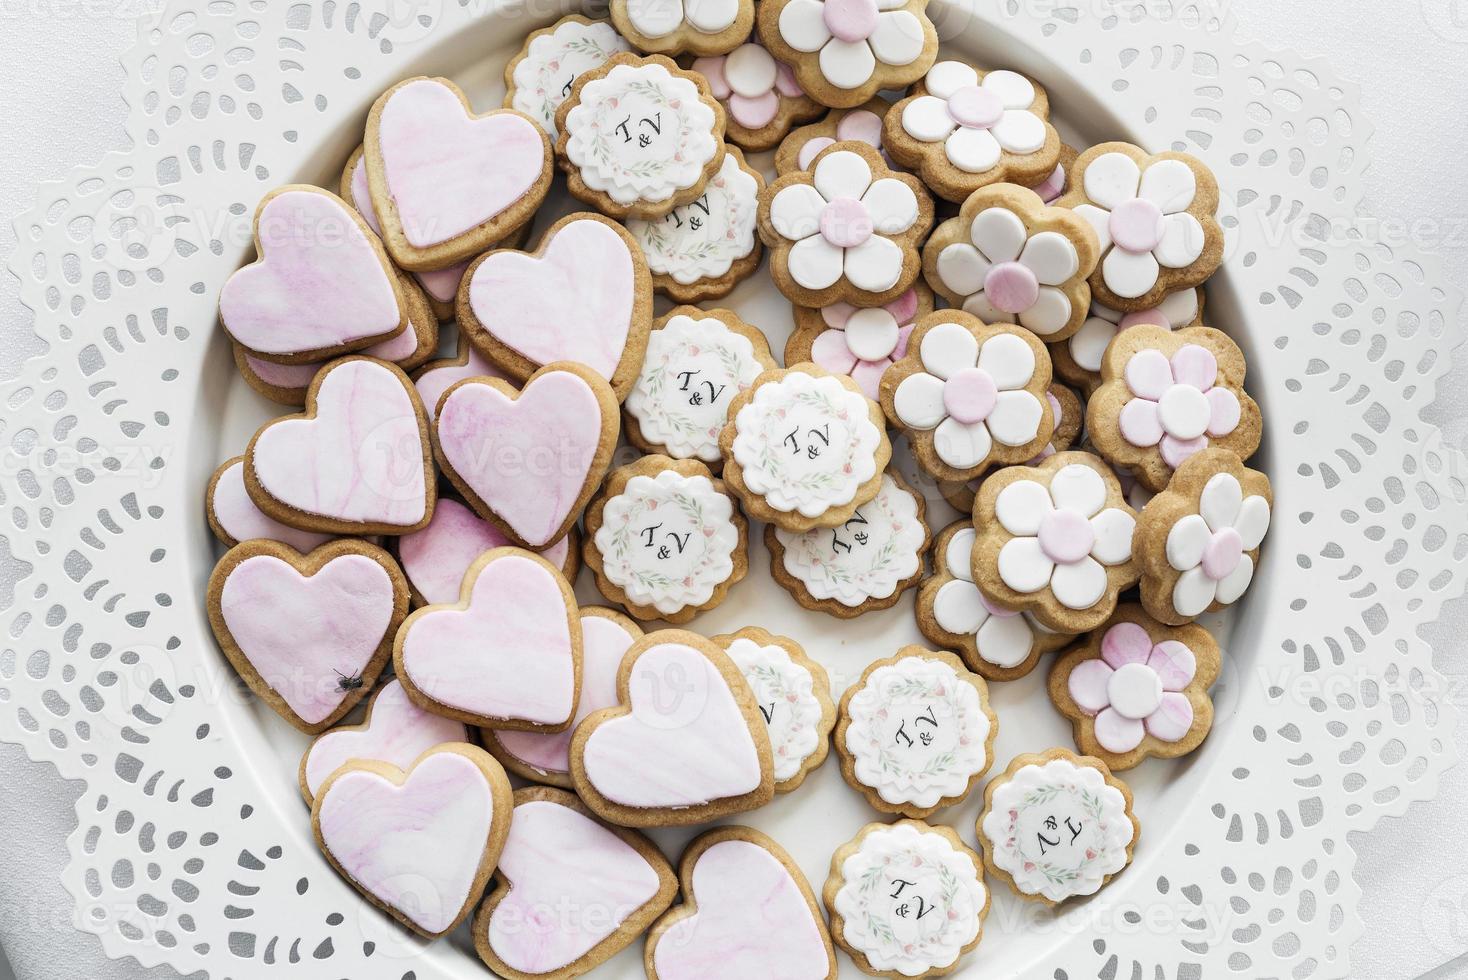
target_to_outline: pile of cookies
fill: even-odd
[[[1095,892],[1129,864],[1141,829],[1118,771],[1196,750],[1210,730],[1221,648],[1197,618],[1227,608],[1248,590],[1271,513],[1270,481],[1247,466],[1263,430],[1238,344],[1204,323],[1202,285],[1224,261],[1217,181],[1196,158],[1111,142],[1078,152],[1060,141],[1043,87],[1017,72],[940,59],[924,0],[611,0],[610,23],[573,15],[531,35],[507,68],[504,107],[482,112],[447,78],[408,78],[380,95],[336,190],[292,184],[267,194],[254,217],[258,259],[230,277],[218,304],[241,374],[262,396],[304,411],[268,422],[209,482],[206,513],[225,552],[208,583],[209,618],[224,654],[258,697],[312,739],[299,778],[323,854],[365,896],[422,937],[439,938],[468,920],[483,962],[504,977],[577,976],[645,936],[645,970],[654,979],[836,976],[836,945],[869,974],[916,977],[948,973],[978,944],[991,900],[985,875],[1050,906]],[[750,534],[762,525],[773,577],[805,609],[848,619],[910,599],[927,647],[872,651],[844,694],[796,641],[753,626],[719,637],[676,628],[720,604],[749,572]],[[751,828],[727,825],[695,839],[675,871],[640,828],[693,825],[756,809],[801,786],[833,744],[845,779],[881,817],[834,851],[821,901],[779,844]],[[927,819],[973,795],[993,767],[998,724],[987,686],[1027,676],[1052,652],[1048,696],[1073,726],[1075,748],[1035,746],[985,783],[975,840]],[[791,302],[793,326],[779,366],[764,330],[727,309],[700,308],[758,272],[768,253],[769,280]],[[907,462],[964,517],[934,534],[924,493],[897,470]],[[532,230],[555,183],[586,207]],[[572,587],[584,563],[609,606],[581,606]]]

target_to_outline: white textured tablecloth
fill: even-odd
[[[1392,223],[1385,228],[1442,253],[1450,281],[1468,287],[1468,84],[1468,0],[1217,0],[1234,15],[1243,37],[1327,58],[1339,74],[1362,85],[1364,108],[1377,128],[1367,180],[1372,214]],[[8,219],[32,204],[34,185],[124,143],[117,57],[133,36],[132,16],[141,0],[0,0],[0,135],[0,252],[8,254],[15,241]],[[1468,976],[1468,765],[1449,772],[1437,800],[1354,840],[1367,934],[1352,951],[1355,976],[1375,980]],[[14,745],[0,750],[0,940],[21,980],[72,980],[175,975],[104,960],[97,942],[71,928],[72,903],[58,882],[78,789],[61,781],[50,766],[32,766]],[[32,333],[29,315],[17,301],[14,281],[0,281],[0,378],[12,376],[19,360],[45,349]],[[1438,665],[1461,689],[1468,680],[1468,604],[1459,601],[1427,636],[1438,652]],[[1468,441],[1468,359],[1461,356],[1430,416],[1455,446]],[[14,584],[8,547],[0,536],[0,609],[9,605]],[[1461,754],[1468,758],[1468,723],[1456,734]]]

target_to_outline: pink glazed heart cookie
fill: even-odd
[[[626,398],[640,371],[653,318],[652,279],[640,246],[624,227],[599,215],[577,212],[549,227],[535,254],[499,249],[476,260],[463,280],[458,301],[458,319],[462,330],[490,361],[515,380],[526,379],[541,366],[558,361],[575,361],[586,365],[611,385],[619,402]]]
[[[513,109],[501,109],[476,116],[460,88],[444,78],[415,77],[396,84],[379,98],[368,116],[364,151],[369,189],[387,248],[399,266],[414,271],[443,269],[472,258],[529,221],[546,196],[552,175],[550,141],[533,119]]]
[[[307,393],[305,413],[274,420],[259,428],[245,453],[245,482],[250,497],[265,514],[289,526],[326,533],[361,535],[405,533],[425,527],[432,516],[436,497],[428,427],[416,390],[400,367],[374,358],[350,357],[329,364],[318,373]]]
[[[600,377],[579,363],[557,362],[537,371],[520,391],[498,379],[470,379],[454,385],[441,399],[434,434],[434,450],[442,469],[477,514],[495,523],[513,542],[532,550],[544,549],[565,537],[606,473],[620,430],[620,412],[614,393]]]
[[[582,637],[576,601],[560,572],[543,558],[516,548],[499,548],[482,555],[467,570],[460,599],[452,604],[426,606],[410,615],[397,632],[394,650],[394,670],[415,703],[428,710],[480,726],[547,732],[564,731],[571,723],[579,697]]]
[[[407,329],[409,313],[396,276],[380,240],[353,209],[329,191],[305,185],[288,185],[269,192],[261,202],[253,219],[257,261],[233,273],[220,291],[219,306],[220,322],[233,339],[263,359],[285,364],[318,361],[383,342]]]
[[[487,361],[460,331],[457,339],[456,356],[440,358],[429,362],[412,373],[411,377],[430,420],[436,419],[440,400],[445,392],[456,383],[468,378],[505,378],[504,373]]]
[[[600,817],[624,826],[683,826],[764,806],[774,795],[773,759],[767,730],[748,684],[721,647],[694,633],[667,629],[646,635],[625,654],[618,676],[619,705],[593,713],[577,727],[570,748],[571,773],[577,793]]]
[[[230,550],[214,568],[206,590],[209,621],[222,652],[253,692],[296,728],[313,735],[330,728],[373,688],[391,653],[393,636],[408,610],[408,584],[389,555],[377,546],[354,540],[333,541],[305,555],[279,542],[251,539]]]
[[[514,798],[507,777],[491,756],[473,745],[453,743],[434,747],[405,770],[383,762],[360,760],[347,763],[324,783],[313,807],[312,819],[316,842],[334,868],[371,902],[420,935],[430,939],[445,935],[465,920],[484,892],[509,832]]]
[[[636,941],[647,926],[670,905],[678,886],[672,870],[655,845],[640,833],[604,824],[571,793],[544,787],[527,787],[516,791],[510,833],[499,860],[493,887],[476,917],[473,928],[475,946],[483,962],[498,976],[519,980],[574,977],[585,973]]]
[[[833,980],[839,973],[832,942],[809,884],[791,857],[769,837],[749,827],[728,826],[703,834],[690,845],[679,864],[683,902],[654,923],[644,949],[644,966],[649,980],[740,980],[756,977],[784,980]]]
[[[278,541],[302,552],[308,552],[332,539],[332,535],[300,530],[280,523],[263,513],[249,497],[245,485],[243,456],[238,456],[223,463],[212,476],[206,491],[206,514],[211,529],[220,542],[231,548],[243,541],[262,538]]]

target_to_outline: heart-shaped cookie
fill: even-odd
[[[405,769],[425,751],[443,743],[468,741],[469,733],[464,723],[427,712],[412,703],[401,683],[394,679],[386,682],[370,700],[364,722],[359,725],[337,727],[318,736],[303,755],[299,771],[299,784],[308,806],[321,786],[334,771],[353,759],[377,760]]]
[[[627,397],[641,369],[653,315],[651,276],[638,244],[622,226],[599,215],[578,212],[561,219],[546,232],[536,253],[496,250],[474,262],[465,278],[458,300],[458,320],[466,335],[497,365],[513,378],[523,379],[543,365],[559,361],[580,361],[610,383],[619,402]]]
[[[286,185],[267,194],[255,212],[254,231],[258,260],[232,274],[220,292],[219,309],[222,326],[238,342],[263,359],[289,364],[321,360],[387,340],[408,327],[408,311],[395,274],[381,243],[356,211],[331,192],[305,185]]]
[[[773,762],[767,730],[748,684],[722,649],[702,636],[683,630],[664,630],[646,635],[625,654],[618,676],[619,706],[595,712],[577,726],[570,748],[571,777],[578,794],[600,817],[624,826],[683,825],[705,822],[717,816],[754,809],[770,801],[774,791]]]
[[[418,77],[402,81],[380,96],[368,116],[364,153],[370,194],[388,251],[399,266],[416,272],[443,269],[466,260],[492,246],[530,219],[547,194],[553,173],[549,138],[529,117],[513,109],[500,109],[476,116],[463,92],[447,79]]]
[[[331,540],[331,535],[299,530],[280,523],[263,513],[248,496],[245,485],[243,455],[222,463],[213,475],[206,492],[206,516],[216,537],[228,548],[246,540],[264,538],[281,542],[301,552],[307,552]]]
[[[496,524],[516,543],[533,551],[545,548],[567,535],[605,475],[620,431],[620,414],[615,397],[606,382],[580,363],[556,362],[535,373],[520,391],[499,379],[469,379],[452,386],[442,399],[433,434],[435,455],[448,478],[477,513]]]
[[[476,917],[472,931],[480,957],[496,975],[519,980],[546,976],[575,977],[593,968],[635,941],[649,924],[668,907],[678,886],[671,868],[653,843],[641,834],[601,823],[572,793],[544,787],[528,787],[517,791],[509,835],[499,859],[495,884]]]
[[[415,702],[432,711],[478,726],[549,732],[563,731],[570,725],[579,698],[582,639],[578,608],[567,582],[556,568],[539,556],[516,548],[498,548],[479,557],[466,572],[460,600],[452,605],[428,605],[409,616],[397,633],[394,650],[395,672]]]
[[[317,843],[334,868],[374,904],[422,936],[434,939],[451,931],[466,918],[483,893],[508,834],[513,803],[511,787],[501,767],[484,750],[461,742],[431,748],[406,771],[380,761],[356,760],[348,763],[326,779],[313,805],[312,818]]]
[[[436,495],[427,422],[415,389],[399,367],[373,358],[351,357],[333,362],[318,373],[307,394],[306,413],[270,421],[255,434],[246,451],[245,480],[250,497],[266,515],[294,527],[334,534],[401,534],[425,527],[432,516]]]
[[[411,375],[429,419],[436,419],[441,397],[448,389],[461,380],[478,377],[504,378],[503,373],[484,358],[474,346],[460,332],[455,357],[432,360]]]
[[[394,633],[408,612],[408,585],[390,555],[377,546],[354,540],[336,540],[304,555],[279,542],[257,539],[234,546],[215,566],[206,589],[210,624],[223,652],[251,689],[291,724],[310,735],[332,726],[372,689],[391,652]]]
[[[741,980],[750,976],[783,980],[834,980],[838,970],[831,938],[807,880],[786,852],[769,837],[749,827],[729,826],[706,833],[690,844],[679,865],[684,904],[669,911],[651,929],[644,951],[645,970],[650,980]]]

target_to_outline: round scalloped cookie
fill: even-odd
[[[528,35],[521,49],[506,66],[504,75],[506,87],[504,106],[525,113],[544,130],[553,142],[557,139],[556,111],[572,90],[574,81],[584,72],[600,67],[612,56],[632,50],[630,44],[607,22],[572,13],[551,25]]]

